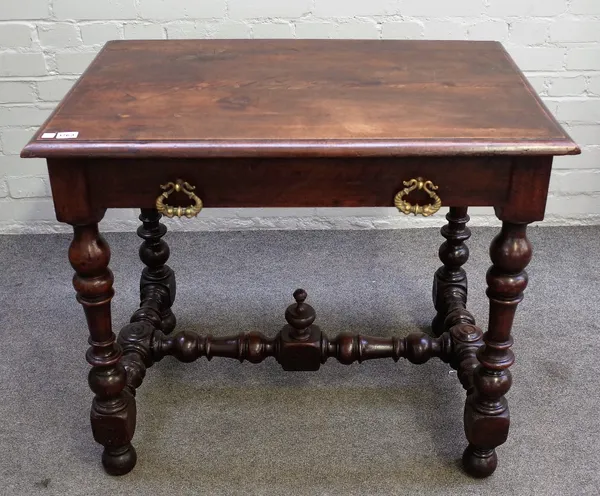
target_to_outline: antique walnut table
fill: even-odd
[[[69,250],[78,302],[83,305],[89,329],[89,384],[94,394],[90,419],[95,440],[104,446],[102,461],[108,474],[129,473],[137,461],[132,441],[136,419],[135,393],[150,366],[169,354],[184,362],[219,356],[258,363],[272,356],[288,371],[315,370],[331,356],[345,364],[379,358],[406,359],[419,365],[436,356],[454,368],[467,393],[464,420],[467,446],[462,459],[467,473],[479,477],[491,475],[498,464],[495,448],[506,441],[510,425],[506,395],[511,385],[511,325],[528,280],[525,268],[533,253],[525,232],[528,223],[543,220],[553,156],[579,153],[578,147],[558,125],[501,45],[493,42],[188,40],[184,41],[121,41],[108,43],[67,96],[22,152],[22,156],[47,158],[57,220],[73,225],[74,237]],[[315,313],[302,289],[284,315],[288,323],[274,338],[253,331],[225,338],[173,332],[176,321],[171,309],[175,296],[175,275],[166,264],[169,254],[161,215],[194,217],[204,207],[373,207],[394,205],[405,214],[433,215],[442,205],[450,206],[439,255],[443,264],[434,275],[432,336],[421,333],[389,338],[345,334],[329,339],[314,323]],[[145,265],[141,278],[141,305],[116,339],[113,333],[110,305],[113,294],[109,247],[97,228],[107,208],[141,207],[139,234],[143,241],[138,254]],[[493,206],[503,226],[489,248],[492,265],[487,274],[490,309],[487,332],[483,333],[466,307],[468,281],[462,265],[468,260],[468,206]]]

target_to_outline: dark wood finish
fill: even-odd
[[[448,224],[442,227],[441,234],[446,240],[439,249],[439,257],[444,265],[437,270],[435,274],[432,294],[435,308],[437,313],[432,323],[433,334],[440,335],[458,323],[467,323],[476,324],[472,314],[466,310],[467,296],[467,275],[462,266],[468,261],[469,251],[468,246],[464,243],[471,237],[471,232],[466,225],[469,220],[468,207],[450,207],[449,212],[446,216]]]
[[[152,306],[151,300],[159,301],[157,310],[160,314],[160,328],[167,334],[176,327],[176,318],[171,309],[176,295],[176,285],[174,272],[166,263],[170,254],[169,246],[162,238],[167,232],[166,226],[158,221],[163,216],[153,209],[141,209],[140,219],[144,224],[138,228],[137,233],[144,241],[141,245],[139,251],[140,260],[147,266],[142,273],[140,284],[141,303],[139,312],[144,313],[145,309]],[[141,320],[134,315],[133,321]]]
[[[462,351],[458,356],[453,353],[453,339],[449,332],[435,339],[424,333],[412,333],[403,338],[393,337],[386,338],[342,333],[330,340],[318,327],[312,324],[316,316],[314,310],[302,301],[299,306],[298,302],[286,310],[286,319],[289,323],[274,337],[270,338],[259,332],[250,332],[224,337],[203,336],[186,330],[166,337],[150,321],[131,323],[124,327],[119,335],[119,342],[123,348],[125,356],[138,363],[131,367],[132,385],[137,388],[141,384],[146,368],[167,356],[172,356],[183,362],[192,362],[202,357],[210,360],[214,357],[222,357],[258,363],[273,356],[287,371],[315,371],[331,357],[347,365],[372,359],[391,358],[396,361],[403,357],[416,364],[422,364],[435,357],[447,362],[455,360],[458,365],[468,358]],[[474,330],[462,331],[458,325],[456,333],[463,348],[477,346]],[[294,309],[299,311],[291,316]]]
[[[73,161],[60,162],[58,165],[51,161],[47,161],[54,204],[57,220],[74,225],[83,225],[97,222],[103,218],[106,209],[95,206],[90,196],[89,180],[86,168]]]
[[[151,349],[151,343],[154,338],[155,329],[168,334],[173,330],[176,324],[176,319],[171,309],[176,293],[175,275],[172,269],[166,265],[170,253],[168,245],[162,238],[166,233],[167,229],[165,225],[159,222],[162,216],[154,209],[141,209],[140,219],[142,223],[136,233],[144,240],[140,247],[139,252],[140,259],[146,266],[143,270],[140,281],[140,308],[133,314],[129,325],[125,326],[119,334],[118,341],[123,351],[123,357],[122,362],[127,374],[127,389],[135,397],[137,387],[141,386],[148,367],[152,366],[154,362]]]
[[[483,344],[483,331],[478,327],[471,324],[457,324],[451,328],[449,332],[453,343],[452,358],[450,363],[453,368],[457,370],[459,380],[469,396],[474,392],[473,379],[473,375],[475,370],[479,364],[477,353],[479,349]]]
[[[130,323],[121,329],[118,338],[118,342],[123,351],[123,357],[121,361],[126,372],[126,383],[127,389],[132,396],[135,396],[137,387],[140,387],[145,377],[147,368],[152,366],[154,362],[151,348],[155,333],[160,329],[160,321],[155,321],[158,327],[154,325],[150,319],[140,316],[138,320]]]
[[[579,150],[556,122],[499,43],[451,41],[283,40],[165,40],[157,41],[118,41],[108,43],[66,98],[25,149],[24,156],[51,157],[79,156],[168,157],[249,156],[367,156],[496,154],[515,155],[553,155],[575,153]],[[39,138],[44,132],[79,131],[77,140],[46,140]]]
[[[415,364],[423,364],[435,357],[449,363],[452,355],[452,341],[448,332],[437,338],[423,333],[412,333],[403,338],[395,337],[386,338],[346,333],[342,333],[331,340],[315,326],[309,329],[309,337],[305,340],[292,339],[289,328],[285,328],[272,339],[259,332],[241,333],[237,335],[224,337],[203,336],[189,331],[183,331],[167,337],[155,334],[152,343],[152,355],[155,362],[167,356],[172,356],[183,362],[192,362],[202,357],[206,357],[210,360],[214,357],[225,357],[258,364],[269,357],[274,357],[286,371],[315,371],[331,357],[346,365],[373,359],[390,358],[397,362],[402,357]]]
[[[134,399],[125,389],[126,373],[121,362],[121,348],[115,341],[115,336],[112,330],[110,303],[113,296],[113,276],[108,266],[110,258],[109,244],[99,235],[97,223],[81,226],[74,226],[74,238],[69,249],[69,260],[76,273],[73,279],[73,284],[77,292],[77,298],[84,308],[90,334],[90,346],[86,357],[92,368],[89,374],[89,385],[95,395],[91,411],[91,422],[94,439],[104,446],[102,462],[107,472],[113,475],[119,475],[129,472],[136,464],[136,453],[130,442],[134,434],[136,417],[136,408]]]
[[[470,157],[465,159],[451,158],[344,159],[229,159],[225,164],[223,159],[185,160],[100,160],[87,162],[93,203],[105,208],[154,207],[159,192],[158,186],[174,179],[173,171],[174,163],[178,175],[197,187],[196,193],[203,201],[205,207],[283,207],[392,206],[395,193],[404,188],[403,181],[420,176],[426,177],[439,186],[438,192],[444,203],[449,204],[467,200],[471,206],[504,205],[508,195],[508,186],[512,172],[512,161],[506,157]],[[65,162],[52,160],[58,167]]]
[[[531,157],[524,159],[519,157],[514,159],[507,199],[503,205],[495,204],[496,214],[499,219],[514,222],[529,223],[543,220],[544,216],[552,166],[552,157]]]
[[[524,270],[532,254],[525,233],[526,224],[543,219],[553,156],[580,152],[547,110],[500,44],[488,42],[242,40],[183,40],[110,42],[23,151],[22,157],[47,157],[57,219],[73,225],[76,233],[68,255],[76,273],[74,284],[88,320],[91,347],[86,357],[92,366],[89,382],[94,394],[91,419],[95,439],[104,446],[103,463],[109,474],[126,474],[137,461],[131,442],[135,426],[135,393],[150,366],[168,355],[185,362],[218,356],[258,363],[272,356],[287,370],[317,370],[330,356],[345,364],[378,358],[407,359],[416,365],[437,357],[453,366],[467,394],[464,419],[468,445],[463,458],[466,471],[476,477],[489,476],[497,466],[496,448],[506,440],[510,420],[505,396],[511,384],[512,342],[510,335],[513,317],[528,279]],[[219,339],[186,331],[169,335],[177,323],[171,310],[176,294],[175,275],[167,264],[170,249],[162,238],[167,232],[155,207],[161,184],[182,179],[192,184],[206,207],[328,207],[391,206],[404,181],[419,177],[433,181],[443,205],[451,205],[439,254],[443,265],[434,276],[433,300],[437,313],[432,326],[437,338],[416,332],[404,338],[341,334],[330,340],[314,322],[316,314],[302,289],[293,294],[296,301],[285,311],[286,324],[273,338],[253,331]],[[97,230],[106,208],[141,207],[139,235],[143,240],[138,254],[145,265],[140,282],[140,305],[115,342],[111,321],[112,275],[108,266],[111,251]],[[490,250],[493,265],[487,276],[491,315],[485,336],[466,307],[467,299],[468,206],[493,206],[503,225]],[[42,133],[78,131],[78,138],[67,140],[42,138]]]
[[[488,330],[484,336],[484,346],[476,353],[480,363],[475,370],[473,378],[475,393],[467,398],[465,410],[465,430],[469,445],[464,453],[463,460],[464,466],[470,474],[479,477],[489,476],[495,470],[497,463],[495,448],[506,441],[509,428],[509,409],[505,396],[512,384],[512,377],[508,368],[514,363],[514,355],[510,348],[513,343],[511,329],[517,305],[522,301],[528,278],[525,269],[532,257],[532,247],[526,236],[526,224],[516,224],[504,222],[500,234],[495,237],[490,247],[490,256],[493,263],[487,274],[487,294],[490,300],[490,312]]]

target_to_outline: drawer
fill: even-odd
[[[419,177],[431,181],[439,188],[435,191],[445,206],[481,206],[502,205],[506,200],[510,185],[512,161],[510,157],[459,157],[451,158],[431,157],[415,158],[289,159],[114,159],[91,159],[79,164],[85,167],[90,200],[97,208],[126,207],[154,207],[157,198],[162,192],[160,185],[181,179],[196,187],[195,193],[201,198],[205,207],[390,207],[394,205],[394,196],[406,186],[402,182]]]

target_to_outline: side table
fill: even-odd
[[[131,471],[137,461],[132,441],[136,420],[135,390],[141,385],[148,368],[169,354],[184,362],[219,356],[258,363],[272,356],[288,371],[315,371],[331,356],[345,364],[378,358],[407,359],[417,365],[437,357],[456,369],[467,394],[464,418],[467,445],[463,457],[465,471],[478,478],[493,474],[497,464],[496,448],[507,440],[510,411],[505,397],[511,386],[511,329],[515,311],[523,296],[532,249],[526,235],[527,225],[544,217],[553,156],[579,153],[579,149],[556,122],[501,45],[493,42],[236,40],[110,41],[22,152],[22,157],[46,157],[57,219],[73,226],[74,236],[69,251],[78,301],[83,305],[89,330],[89,384],[94,394],[90,419],[95,440],[104,446],[102,461],[107,472],[116,476]],[[174,331],[175,275],[166,263],[169,257],[161,215],[195,217],[205,207],[369,207],[394,205],[405,214],[432,216],[444,205],[450,207],[439,253],[442,265],[434,275],[432,335],[417,333],[389,338],[342,334],[330,339],[314,324],[315,314],[303,289],[294,291],[295,302],[284,312],[287,323],[275,337],[252,332],[224,338]],[[111,318],[113,275],[109,268],[110,250],[97,227],[107,208],[141,207],[139,234],[143,241],[138,255],[146,266],[140,278],[141,304],[116,339]],[[492,265],[487,274],[490,315],[485,334],[467,309],[467,275],[462,267],[468,259],[468,206],[493,206],[503,226],[489,248]]]

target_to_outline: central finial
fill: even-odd
[[[316,312],[311,306],[305,303],[307,296],[307,292],[302,289],[298,289],[292,294],[297,304],[292,304],[286,309],[285,318],[289,325],[294,328],[293,336],[297,339],[306,339],[310,334],[309,328],[316,318]]]
[[[305,290],[301,289],[297,289],[293,294],[293,296],[297,303],[297,308],[299,308],[303,304],[307,297],[307,294]]]

